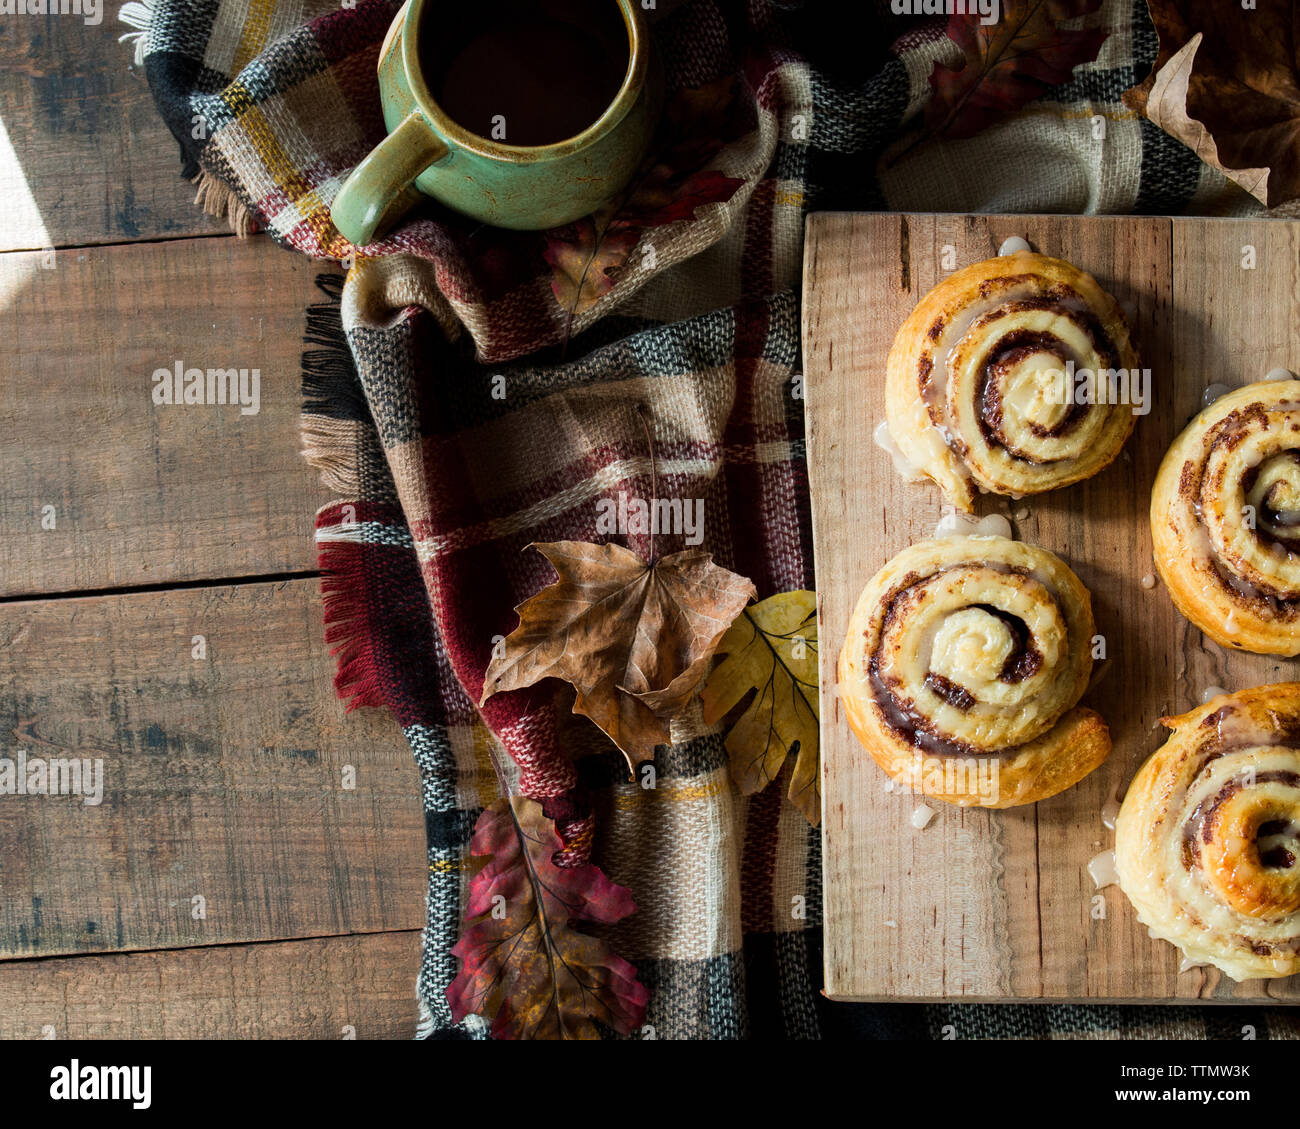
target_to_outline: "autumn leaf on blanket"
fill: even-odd
[[[977,13],[951,15],[947,25],[947,34],[966,56],[958,68],[936,62],[929,80],[934,93],[926,108],[925,121],[929,133],[957,139],[971,137],[1001,117],[1069,80],[1076,66],[1095,60],[1108,33],[1099,29],[1065,29],[1060,24],[1098,11],[1102,0],[1003,0],[1000,20],[985,25]]]
[[[592,719],[622,750],[632,766],[654,757],[655,745],[669,742],[668,720],[684,707],[701,682],[716,646],[755,591],[752,582],[714,564],[708,554],[698,548],[675,553],[649,564],[621,545],[564,541],[531,545],[545,556],[558,573],[558,580],[518,606],[519,625],[502,643],[486,670],[481,702],[498,692],[530,686],[547,677],[563,678],[577,689],[574,711]]]
[[[492,1035],[499,1039],[599,1039],[598,1022],[626,1036],[641,1027],[649,994],[633,965],[614,954],[602,940],[576,928],[574,922],[614,923],[636,911],[629,891],[613,883],[593,864],[562,868],[551,857],[563,844],[539,803],[524,797],[503,798],[483,811],[474,829],[469,853],[486,861],[469,879],[465,930],[451,951],[460,961],[460,970],[445,992],[455,1023],[472,1013],[492,1019]]]
[[[725,738],[733,779],[743,795],[757,792],[777,777],[796,742],[798,753],[788,793],[790,799],[814,827],[820,823],[819,730],[816,594],[811,591],[794,591],[773,596],[743,611],[716,649],[727,656],[710,674],[701,693],[704,720],[712,725],[753,695]]]
[[[547,233],[544,256],[552,271],[552,291],[567,317],[566,339],[575,317],[593,307],[615,285],[616,277],[647,229],[693,219],[701,206],[728,201],[745,182],[702,166],[738,134],[740,120],[733,75],[703,87],[678,91],[665,110],[662,127],[651,146],[651,152],[619,196],[590,216]]]
[[[552,270],[552,289],[557,301],[570,319],[595,305],[613,286],[616,281],[612,274],[626,262],[628,255],[640,238],[640,230],[630,227],[609,230],[607,217],[584,217],[567,228],[549,232],[544,255]],[[598,222],[607,225],[598,229]]]
[[[684,176],[666,165],[656,164],[641,172],[629,195],[615,207],[608,208],[548,234],[544,257],[552,269],[552,291],[570,319],[590,309],[614,286],[618,269],[623,267],[646,229],[693,219],[698,208],[706,204],[728,201],[743,182],[714,170],[703,170]]]
[[[1174,0],[1147,0],[1158,37],[1158,52],[1150,76],[1123,95],[1124,104],[1144,115],[1272,209],[1300,197],[1300,63],[1293,5],[1262,4],[1256,9]]]

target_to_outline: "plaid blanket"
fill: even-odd
[[[351,265],[347,278],[321,276],[322,300],[308,311],[303,367],[305,452],[337,499],[316,515],[328,638],[338,657],[337,689],[352,705],[389,708],[401,725],[422,773],[430,874],[424,957],[418,989],[422,1036],[486,1037],[476,1018],[454,1026],[445,1000],[464,903],[466,847],[477,816],[502,787],[493,761],[506,766],[507,785],[541,801],[564,841],[560,862],[594,861],[634,895],[638,912],[606,931],[614,951],[633,962],[652,993],[646,1020],[658,1037],[930,1036],[951,1024],[959,1036],[1235,1036],[1249,1023],[1264,1037],[1295,1033],[1295,1024],[1258,1009],[832,1005],[821,996],[820,839],[785,798],[785,779],[748,798],[733,790],[719,729],[688,713],[656,756],[657,788],[641,789],[602,733],[571,713],[572,693],[551,683],[475,705],[494,643],[514,628],[513,607],[553,579],[531,541],[597,540],[598,500],[618,493],[648,497],[651,469],[641,419],[650,420],[661,494],[703,500],[705,547],[719,564],[753,579],[760,596],[814,586],[801,400],[791,393],[800,360],[797,299],[804,214],[811,208],[1199,212],[1253,211],[1245,195],[1118,101],[1155,58],[1155,38],[1140,0],[1110,0],[1095,19],[1110,32],[1100,57],[1058,90],[972,140],[923,146],[882,167],[880,158],[924,102],[932,62],[954,55],[941,20],[892,17],[888,4],[866,7],[853,34],[816,4],[789,0],[659,0],[652,31],[665,72],[667,120],[694,137],[696,165],[675,170],[678,189],[704,166],[725,178],[731,190],[646,219],[630,261],[596,303],[571,317],[552,290],[551,250],[576,233],[499,232],[429,205],[370,248],[352,248],[331,225],[327,208],[350,169],[384,135],[373,70],[397,2],[362,0],[347,8],[315,0],[156,0],[123,8],[149,82],[205,207],[302,253]],[[1112,123],[1104,160],[1077,121],[1097,113]],[[989,167],[1015,171],[990,181]]]

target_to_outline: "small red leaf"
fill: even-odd
[[[926,108],[926,122],[929,133],[957,139],[971,137],[992,123],[1070,79],[1075,66],[1095,60],[1108,33],[1099,29],[1064,29],[1059,23],[1089,14],[1099,9],[1101,0],[1004,0],[1001,19],[991,24],[982,23],[979,14],[952,14],[947,25],[947,34],[966,56],[960,68],[936,63],[929,78],[934,94]]]

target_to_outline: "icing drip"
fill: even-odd
[[[960,513],[948,507],[944,507],[940,520],[937,524],[933,534],[935,538],[970,537],[1001,537],[1009,540],[1014,538],[1010,523],[1003,515],[993,514],[980,518]]]
[[[1097,855],[1088,864],[1088,872],[1098,890],[1118,883],[1118,875],[1116,871],[1115,856],[1114,850],[1108,850]]]
[[[925,477],[917,467],[910,462],[894,441],[887,422],[882,420],[873,430],[873,440],[877,446],[890,455],[897,473],[907,481],[920,481]]]
[[[1223,396],[1232,390],[1229,385],[1220,383],[1215,383],[1208,386],[1202,393],[1202,408],[1208,407]]]

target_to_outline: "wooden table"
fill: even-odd
[[[376,710],[344,716],[324,641],[311,519],[328,496],[298,451],[299,367],[305,312],[321,267],[261,237],[240,242],[191,204],[194,190],[180,178],[176,145],[154,110],[144,77],[109,26],[50,16],[0,22],[0,338],[8,347],[0,390],[0,758],[82,758],[103,763],[103,803],[86,805],[78,796],[0,795],[0,1037],[410,1037],[427,873],[418,773],[396,723]],[[261,408],[254,416],[230,406],[156,407],[151,373],[180,361],[187,366],[260,368]]]

